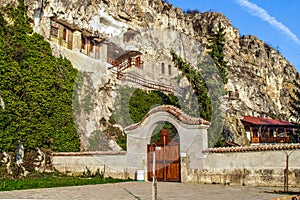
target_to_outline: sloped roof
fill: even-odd
[[[56,17],[51,17],[51,20],[56,22],[73,31],[76,30],[82,31],[81,30],[77,25],[69,23],[67,21],[59,19]]]
[[[126,51],[124,50],[119,46],[114,43],[110,42],[108,44],[108,56],[112,58],[122,62],[123,61],[131,57],[134,57],[138,55],[142,55],[142,53],[138,51],[132,50],[128,50]]]
[[[51,17],[51,20],[58,23],[62,25],[68,29],[72,31],[76,31],[75,30],[82,32],[82,34],[86,37],[93,38],[103,41],[104,39],[105,38],[100,38],[102,37],[96,35],[89,31],[81,28],[77,25],[73,23],[73,24],[70,23],[64,20],[60,19],[59,19],[56,17]]]
[[[122,61],[127,59],[131,57],[134,57],[138,55],[142,55],[142,53],[138,51],[128,51],[122,55],[121,56],[117,58],[117,60]]]
[[[265,125],[282,126],[294,126],[291,122],[279,120],[266,118],[257,117],[249,116],[244,116],[243,120],[242,118],[242,122],[243,122],[256,125]]]

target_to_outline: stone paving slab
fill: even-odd
[[[62,199],[66,200],[85,199],[101,199],[108,200],[112,199],[117,200],[145,200],[152,199],[152,182],[126,182],[124,183],[108,184],[65,187],[37,189],[0,192],[0,199]],[[175,200],[179,199],[208,200],[267,200],[282,197],[282,195],[267,193],[264,191],[274,191],[274,188],[266,188],[256,187],[219,185],[201,184],[168,183],[158,182],[158,200]]]

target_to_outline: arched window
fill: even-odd
[[[161,71],[163,75],[165,72],[165,64],[163,62],[161,65]]]

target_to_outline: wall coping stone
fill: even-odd
[[[293,144],[267,144],[254,146],[240,147],[228,147],[210,148],[206,149],[203,151],[201,152],[206,153],[228,153],[243,152],[262,151],[269,151],[288,150],[293,150],[300,149],[300,143],[297,143]]]
[[[90,152],[56,152],[52,153],[52,156],[85,156],[102,155],[124,155],[128,152],[126,151],[92,151]]]

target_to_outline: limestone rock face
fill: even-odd
[[[201,60],[201,55],[205,54],[209,36],[217,30],[220,23],[226,29],[226,44],[225,55],[228,62],[228,76],[229,82],[226,87],[229,92],[234,92],[239,95],[236,99],[225,98],[223,103],[226,107],[227,113],[225,127],[233,133],[236,143],[247,145],[246,137],[239,120],[244,115],[263,115],[276,118],[288,119],[289,115],[288,106],[289,91],[294,87],[293,82],[299,75],[295,68],[276,50],[254,36],[244,36],[240,37],[238,29],[234,28],[226,17],[220,13],[212,12],[185,14],[181,10],[159,0],[88,0],[84,1],[76,0],[24,0],[29,9],[28,16],[34,20],[34,30],[49,39],[50,29],[50,18],[54,17],[67,23],[106,39],[124,50],[133,50],[141,52],[144,63],[143,69],[129,69],[128,72],[145,79],[171,85],[176,89],[188,84],[184,81],[178,84],[174,79],[180,74],[174,65],[170,52],[172,50],[189,62],[196,66]],[[88,146],[90,136],[99,130],[102,131],[101,120],[108,120],[114,107],[114,100],[117,95],[116,86],[129,84],[118,80],[115,75],[108,70],[110,64],[86,57],[79,52],[71,51],[52,43],[54,54],[66,56],[80,72],[82,84],[77,93],[77,100],[81,102],[76,111],[78,128],[82,135],[83,143]],[[161,73],[161,63],[171,68],[172,72],[168,75]],[[105,149],[116,149],[115,144],[109,143]],[[1,7],[12,1],[3,0],[0,4]],[[139,86],[131,84],[135,87]]]
[[[18,5],[18,0],[2,0],[0,3],[0,7],[10,6],[14,6],[14,7]]]
[[[227,85],[227,90],[238,94],[238,99],[231,99],[226,102],[227,108],[227,114],[225,122],[225,127],[233,133],[236,142],[240,144],[247,144],[240,139],[245,138],[243,130],[235,130],[239,125],[233,125],[236,118],[240,119],[244,115],[250,115],[277,118],[285,120],[289,120],[289,94],[293,87],[293,81],[299,79],[299,74],[293,66],[276,50],[254,36],[244,36],[240,37],[238,29],[234,28],[226,17],[219,13],[213,13],[209,12],[196,15],[193,18],[194,29],[198,38],[204,46],[207,45],[208,36],[218,28],[218,23],[225,27],[226,35],[225,58],[228,62],[228,66],[227,70],[229,83]]]

